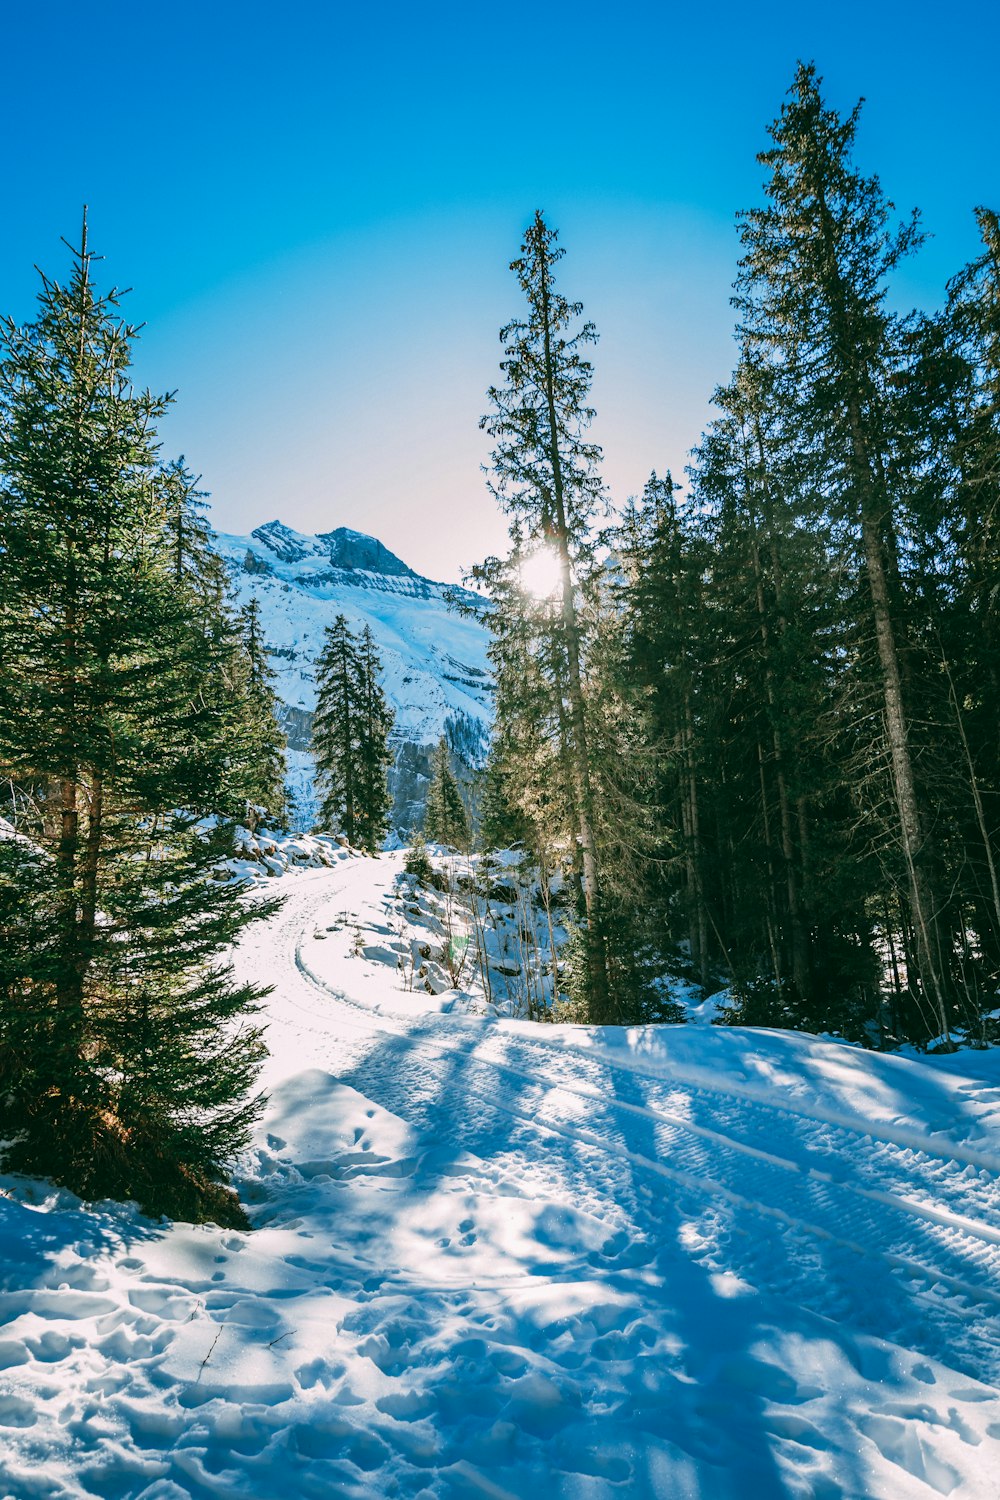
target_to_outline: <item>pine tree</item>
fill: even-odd
[[[553,871],[562,867],[578,882],[578,847],[575,827],[573,777],[569,762],[566,707],[555,685],[566,676],[558,641],[553,642],[550,602],[533,599],[522,587],[520,547],[516,546],[508,559],[489,559],[472,573],[490,601],[477,615],[490,634],[488,653],[493,669],[495,715],[480,813],[483,848],[494,849],[522,843],[539,866]]]
[[[120,318],[116,293],[96,294],[85,227],[68,286],[43,277],[37,320],[23,328],[5,322],[0,373],[0,774],[34,790],[19,838],[0,840],[0,915],[5,939],[0,978],[0,1134],[8,1167],[48,1174],[86,1196],[133,1196],[150,1210],[242,1223],[242,1210],[221,1184],[226,1161],[245,1141],[259,1104],[248,1097],[262,1049],[252,1018],[260,988],[237,985],[221,955],[256,913],[212,873],[233,847],[231,815],[250,746],[225,726],[203,685],[220,679],[229,647],[227,622],[209,611],[188,577],[177,578],[172,483],[158,462],[154,429],[167,401],[131,389],[128,364],[136,330]]]
[[[446,737],[442,736],[432,758],[432,772],[427,797],[423,833],[432,841],[461,850],[468,850],[471,843],[471,830],[467,811],[451,766],[449,749]]]
[[[872,864],[854,834],[859,812],[852,789],[858,774],[852,731],[856,685],[839,665],[852,654],[848,633],[849,609],[827,537],[800,492],[798,422],[789,420],[771,370],[744,357],[730,386],[715,392],[718,414],[696,453],[695,498],[707,554],[703,568],[712,639],[705,652],[714,722],[707,726],[701,755],[710,770],[712,818],[742,857],[729,856],[712,879],[721,932],[737,978],[755,985],[755,1004],[769,989],[782,1024],[846,1025],[856,1034],[860,1009],[872,1010],[874,957],[866,900],[874,885]],[[721,746],[725,759],[711,765]]]
[[[948,305],[931,375],[922,367],[914,384],[920,392],[935,391],[940,439],[948,473],[931,470],[937,496],[947,497],[943,522],[945,552],[951,562],[946,595],[938,598],[939,646],[956,733],[955,756],[963,771],[963,807],[970,826],[963,850],[974,873],[971,892],[972,919],[988,962],[991,991],[1000,972],[1000,772],[995,749],[1000,741],[1000,215],[981,206],[976,211],[983,246],[981,254],[950,283]]]
[[[317,789],[321,797],[319,827],[331,830],[340,829],[353,846],[358,839],[361,789],[360,772],[362,732],[363,671],[356,639],[349,628],[346,616],[339,614],[325,632],[324,645],[316,664],[317,703],[312,732],[312,741],[317,770]]]
[[[886,278],[921,241],[916,215],[893,231],[889,226],[890,209],[877,178],[861,176],[851,161],[860,105],[843,120],[823,103],[814,66],[800,65],[789,98],[770,131],[774,145],[759,158],[769,171],[769,206],[742,214],[741,309],[748,346],[763,356],[778,350],[784,400],[795,409],[805,451],[811,442],[819,459],[814,478],[818,491],[843,495],[843,519],[859,533],[867,598],[874,629],[897,834],[906,876],[909,920],[923,992],[947,1041],[951,1016],[948,972],[937,915],[942,909],[935,888],[928,811],[917,780],[913,751],[913,715],[906,695],[906,623],[899,585],[899,500],[893,489],[893,426],[891,387],[900,359],[899,329],[885,308]]]
[[[253,597],[241,612],[242,637],[237,665],[238,678],[230,688],[231,695],[241,702],[248,732],[253,742],[253,776],[247,799],[247,824],[253,830],[263,813],[271,824],[281,828],[287,826],[287,804],[285,752],[287,741],[278,721],[278,702],[274,687],[275,675],[268,660],[260,622],[259,602]]]
[[[351,844],[375,854],[381,847],[387,832],[392,799],[388,789],[387,771],[393,760],[389,742],[394,719],[380,682],[382,667],[372,633],[366,625],[359,638],[351,634],[346,617],[340,613],[326,630],[324,647],[317,662],[317,706],[313,727],[313,745],[317,769],[317,790],[321,798],[320,827],[342,829]]]
[[[668,966],[661,872],[674,851],[676,833],[664,816],[662,801],[664,754],[648,700],[634,670],[634,613],[626,604],[621,556],[592,576],[580,597],[587,623],[588,650],[586,680],[597,839],[602,875],[601,931],[609,983],[619,1022],[636,1024],[679,1020],[680,1012],[655,982]],[[573,973],[575,953],[586,953],[579,934],[574,936],[569,956],[569,987],[573,997],[586,997],[588,1014],[595,1008],[587,972]],[[617,528],[605,535],[611,542],[619,532]],[[668,476],[664,489],[673,490]]]
[[[704,642],[708,631],[703,582],[708,564],[707,550],[683,522],[672,477],[658,478],[654,471],[645,487],[640,507],[631,503],[610,538],[619,573],[613,586],[614,604],[622,634],[622,668],[647,767],[647,789],[653,841],[644,903],[659,917],[664,947],[685,944],[698,981],[707,988],[713,968],[712,919],[706,891],[711,863],[706,851],[705,806],[709,793],[702,767],[706,748],[703,733],[704,665],[715,649]]]
[[[166,540],[171,556],[173,577],[178,585],[186,585],[202,601],[206,611],[217,611],[223,608],[225,594],[225,568],[221,558],[212,546],[213,533],[206,517],[207,495],[196,487],[199,482],[181,457],[160,466],[158,481],[165,509]]]
[[[503,750],[498,738],[495,734],[486,764],[479,776],[477,788],[478,828],[477,845],[485,852],[498,851],[520,845],[533,845],[533,831],[518,805],[516,790],[510,783]]]
[[[371,853],[377,852],[383,845],[388,832],[392,798],[388,785],[388,771],[393,762],[390,737],[394,721],[394,715],[381,684],[382,665],[370,627],[366,624],[361,633],[358,650],[361,671],[359,787],[358,834],[360,846]]]
[[[583,351],[598,337],[591,323],[580,323],[582,307],[565,299],[555,286],[554,271],[564,252],[557,244],[557,236],[538,211],[525,236],[521,254],[511,265],[527,303],[527,317],[513,320],[501,330],[503,384],[488,391],[491,410],[480,423],[495,443],[491,458],[491,490],[510,518],[515,553],[526,556],[540,548],[550,548],[558,573],[555,607],[545,613],[540,654],[560,718],[559,754],[571,776],[571,822],[580,853],[580,882],[585,915],[588,985],[595,1020],[614,1019],[600,919],[600,877],[584,674],[584,643],[578,604],[579,579],[593,558],[592,522],[605,503],[599,469],[600,449],[585,436],[594,413],[587,403],[593,370]]]

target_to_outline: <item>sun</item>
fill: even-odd
[[[552,548],[543,544],[522,560],[519,568],[521,587],[525,592],[540,600],[551,598],[558,591],[561,581],[561,563],[557,552]]]

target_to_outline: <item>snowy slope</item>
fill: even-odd
[[[277,986],[269,1004],[269,1109],[240,1179],[256,1232],[150,1223],[113,1204],[81,1212],[68,1197],[6,1179],[12,1198],[0,1201],[5,1327],[0,1334],[0,1494],[49,1500],[316,1497],[529,1500],[869,1500],[997,1500],[1000,1456],[1000,1050],[920,1061],[876,1055],[803,1035],[694,1026],[627,1030],[543,1026],[440,1011],[443,998],[405,989],[368,930],[390,937],[401,918],[398,856],[286,876],[284,908],[244,942],[240,969]]]
[[[413,748],[433,746],[446,730],[471,762],[480,758],[485,749],[492,712],[486,633],[475,621],[452,610],[445,601],[445,586],[420,577],[375,539],[343,527],[321,536],[304,535],[275,520],[245,536],[219,534],[214,545],[229,565],[237,600],[241,605],[256,597],[281,699],[289,709],[292,784],[301,798],[312,772],[307,751],[309,717],[315,706],[314,661],[322,645],[324,628],[341,612],[355,631],[369,624],[377,641],[385,668],[384,685],[396,715],[397,814],[419,795],[420,757]]]

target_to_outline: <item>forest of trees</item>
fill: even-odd
[[[571,987],[589,1019],[616,1022],[657,1015],[655,973],[680,971],[706,990],[732,983],[736,1021],[830,1029],[867,1041],[984,1039],[997,1004],[1000,973],[1000,549],[1000,226],[995,212],[977,209],[983,253],[951,281],[940,313],[900,315],[889,307],[892,272],[922,241],[917,215],[897,225],[878,179],[861,173],[852,156],[860,110],[844,118],[824,104],[814,67],[801,65],[764,153],[767,203],[738,217],[742,254],[736,292],[738,363],[693,458],[687,491],[653,473],[642,495],[611,520],[596,446],[589,440],[592,327],[555,285],[562,248],[539,212],[513,265],[525,311],[501,331],[502,374],[482,423],[493,442],[491,486],[510,523],[511,551],[474,571],[487,595],[497,689],[497,726],[482,789],[483,838],[494,844],[520,839],[544,868],[570,865],[580,897]],[[542,552],[551,554],[551,590],[529,587]]]
[[[832,1030],[870,1044],[981,1042],[997,1032],[1000,920],[1000,219],[977,209],[982,248],[930,314],[892,310],[892,274],[922,242],[917,215],[897,224],[879,181],[854,164],[859,109],[843,118],[825,104],[814,68],[801,65],[760,160],[767,174],[765,205],[741,214],[735,368],[692,459],[686,490],[664,473],[613,516],[590,432],[593,327],[561,290],[557,232],[538,212],[513,263],[523,311],[501,330],[501,378],[489,391],[490,487],[509,521],[511,551],[476,568],[496,679],[496,729],[471,820],[445,739],[434,754],[425,833],[456,848],[524,846],[541,879],[568,875],[576,911],[563,982],[576,1017],[602,1023],[674,1019],[665,974],[681,974],[705,992],[731,985],[734,1021]],[[193,474],[160,454],[155,428],[169,402],[131,385],[133,339],[116,294],[96,291],[85,223],[66,284],[43,277],[35,321],[2,324],[0,387],[0,1133],[3,1167],[42,1172],[88,1196],[136,1197],[150,1209],[242,1222],[224,1171],[255,1119],[259,989],[236,983],[223,955],[244,926],[272,906],[246,903],[223,871],[237,828],[287,820],[283,737],[258,607],[233,610]],[[338,616],[325,634],[313,735],[322,826],[375,853],[388,834],[391,718],[374,637]]]

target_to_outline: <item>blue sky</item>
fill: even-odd
[[[9,6],[3,20],[7,220],[0,248],[4,312],[30,314],[35,262],[58,274],[85,200],[107,279],[133,287],[127,311],[145,326],[137,368],[144,382],[179,394],[162,434],[169,452],[183,451],[213,495],[213,520],[223,530],[246,530],[276,515],[307,531],[346,524],[375,533],[421,571],[446,578],[502,543],[503,532],[479,470],[486,448],[476,425],[498,361],[497,328],[519,308],[509,264],[534,208],[544,207],[566,246],[562,285],[597,323],[594,436],[605,446],[607,482],[616,500],[639,488],[651,467],[680,469],[707,416],[710,392],[732,367],[730,290],[737,254],[734,211],[760,200],[759,151],[800,56],[817,60],[830,102],[845,109],[866,95],[858,153],[903,211],[919,204],[932,239],[895,288],[901,305],[937,303],[947,277],[976,252],[973,204],[1000,206],[996,63],[1000,47],[1000,9],[990,4],[764,4],[686,4],[396,5],[176,3],[163,7],[57,4]]]

